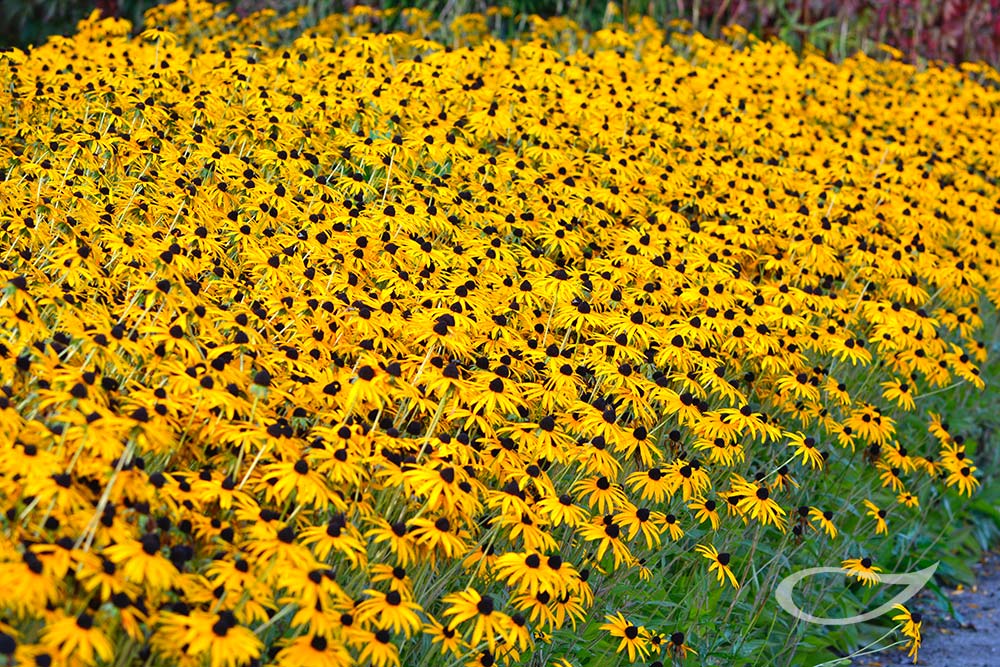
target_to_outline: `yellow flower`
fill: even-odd
[[[95,619],[92,614],[85,612],[76,617],[59,614],[55,620],[49,622],[43,631],[42,644],[57,650],[64,659],[75,657],[85,664],[92,664],[95,660],[110,661],[113,656],[113,646],[110,640],[100,629],[95,627]]]
[[[837,538],[838,531],[832,520],[833,518],[833,512],[829,510],[824,511],[814,507],[809,508],[809,520],[819,524],[820,528],[828,534],[831,539]]]
[[[617,650],[618,654],[627,651],[629,662],[644,658],[649,655],[651,649],[649,645],[649,632],[643,627],[634,625],[628,622],[620,612],[616,614],[605,616],[607,622],[599,627],[606,631],[613,637],[620,640]]]
[[[574,486],[574,491],[588,495],[587,501],[591,508],[603,513],[609,513],[625,505],[626,497],[621,488],[605,476],[583,480]]]
[[[886,400],[897,402],[903,408],[907,410],[915,410],[915,405],[913,393],[913,387],[909,383],[895,380],[880,383],[884,390],[882,394]]]
[[[222,612],[217,615],[203,612],[192,612],[185,622],[186,630],[183,635],[183,641],[189,653],[195,655],[208,655],[211,667],[231,667],[260,656],[264,644],[251,630],[237,624],[232,612]]]
[[[311,636],[302,636],[295,639],[277,653],[275,660],[280,667],[290,667],[307,664],[319,667],[346,667],[352,663],[351,655],[344,646],[337,642],[333,642],[321,635],[316,634]]]
[[[590,522],[582,527],[578,533],[584,540],[597,542],[596,558],[599,562],[610,549],[614,559],[614,565],[616,569],[624,563],[632,563],[633,557],[628,547],[621,538],[623,537],[621,526],[615,522],[615,516],[609,514],[602,518],[596,517]]]
[[[900,622],[902,626],[900,630],[903,635],[908,638],[907,644],[908,654],[916,664],[919,649],[922,639],[921,631],[922,621],[922,614],[911,612],[902,604],[897,604],[892,607],[900,612],[891,619]]]
[[[361,643],[361,650],[358,656],[360,660],[365,661],[377,667],[398,667],[400,663],[398,647],[391,640],[391,633],[385,629],[381,629],[374,632],[365,632],[366,640]]]
[[[373,619],[377,627],[388,629],[396,633],[401,633],[408,638],[422,626],[422,620],[417,612],[422,611],[422,606],[410,599],[405,599],[399,591],[391,591],[384,593],[370,589],[364,592],[369,597],[357,606],[358,618],[363,622]]]
[[[731,555],[727,552],[720,552],[712,545],[705,545],[697,544],[694,550],[710,561],[709,572],[716,572],[719,583],[724,586],[727,578],[734,588],[738,589],[740,586],[735,576],[729,566],[731,561]]]
[[[974,475],[977,469],[974,465],[963,465],[951,469],[946,480],[946,485],[950,487],[957,486],[960,492],[964,495],[971,496],[974,490],[979,486],[980,482]]]
[[[737,508],[742,512],[766,525],[773,523],[776,527],[783,527],[779,519],[787,513],[771,496],[770,492],[766,487],[751,483],[740,482],[734,485],[732,492],[737,498]]]
[[[709,522],[713,530],[717,530],[719,527],[720,519],[717,510],[717,504],[715,500],[695,497],[687,507],[696,512],[695,516],[699,523]]]
[[[450,655],[453,657],[460,657],[462,650],[466,645],[460,634],[452,625],[445,625],[436,619],[431,618],[429,625],[425,626],[424,632],[431,637],[433,644],[440,644],[440,650],[442,655]]]
[[[105,553],[109,560],[120,568],[128,581],[148,584],[155,590],[165,590],[172,586],[178,573],[173,564],[160,554],[161,544],[160,536],[155,533],[148,533],[138,541],[133,540],[129,543],[107,547]]]
[[[845,559],[842,563],[843,568],[848,575],[854,577],[866,586],[871,586],[881,581],[878,573],[882,570],[877,566],[873,565],[872,559],[868,557]]]
[[[796,455],[801,456],[803,467],[807,464],[812,468],[817,469],[823,468],[825,462],[822,452],[818,449],[816,439],[811,436],[805,436],[799,433],[788,433],[789,445],[794,447]]]
[[[449,606],[443,615],[452,617],[451,622],[457,626],[468,621],[473,621],[469,643],[474,646],[478,645],[485,640],[491,651],[495,649],[498,639],[507,637],[511,631],[510,616],[496,609],[496,603],[492,597],[488,595],[484,596],[472,589],[447,595],[441,599]]]
[[[665,499],[671,497],[680,486],[675,477],[666,475],[661,468],[651,468],[646,471],[638,471],[630,474],[626,481],[633,491],[640,491],[642,500],[651,500],[655,502],[661,502]]]
[[[560,594],[565,587],[560,579],[552,573],[550,569],[545,563],[546,559],[538,553],[507,553],[498,557],[494,566],[494,571],[497,577],[503,579],[511,589],[535,595],[540,591]]]
[[[868,500],[864,500],[863,503],[867,509],[866,514],[874,520],[876,525],[876,535],[883,535],[888,533],[888,526],[886,519],[887,511],[880,508],[872,502]]]
[[[628,531],[628,539],[631,540],[641,533],[649,550],[661,544],[661,527],[665,522],[665,515],[660,512],[653,511],[645,507],[636,507],[630,504],[615,515],[615,521]]]
[[[428,553],[439,551],[446,557],[452,558],[462,554],[467,546],[464,537],[467,533],[460,528],[456,529],[447,517],[443,516],[434,520],[419,518],[411,521],[413,538],[417,544],[427,549]]]

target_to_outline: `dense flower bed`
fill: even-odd
[[[871,553],[920,529],[924,499],[975,493],[977,466],[940,416],[926,416],[930,437],[899,440],[896,426],[924,395],[958,383],[982,386],[977,365],[986,358],[980,307],[1000,301],[996,74],[984,69],[926,69],[859,56],[838,66],[733,32],[728,44],[663,32],[643,21],[586,35],[565,21],[536,21],[510,42],[489,36],[491,16],[465,16],[444,32],[418,11],[407,13],[404,33],[369,35],[365,9],[294,36],[297,17],[222,18],[209,3],[185,2],[153,10],[147,31],[131,39],[123,22],[93,20],[37,49],[0,53],[0,407],[0,662],[30,665],[348,665],[548,663],[678,660],[737,654],[732,627],[755,633],[775,580],[797,564],[839,564],[864,582],[897,563],[872,561]],[[912,641],[920,628],[903,612]]]

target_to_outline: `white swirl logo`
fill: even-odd
[[[775,592],[775,598],[781,607],[800,620],[821,625],[849,625],[877,618],[892,609],[894,605],[904,603],[918,593],[930,579],[938,567],[938,562],[929,567],[912,573],[879,573],[879,583],[905,585],[905,588],[888,601],[871,611],[858,615],[842,618],[819,617],[806,612],[796,605],[793,599],[793,588],[802,580],[815,575],[833,573],[846,574],[843,568],[835,567],[821,567],[809,568],[795,573],[781,581]]]

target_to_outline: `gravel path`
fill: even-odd
[[[956,618],[951,618],[946,610],[941,610],[939,605],[923,595],[908,603],[908,607],[922,612],[924,617],[923,631],[924,641],[919,652],[917,665],[929,667],[1000,667],[1000,573],[1000,554],[990,554],[976,567],[977,583],[972,588],[947,592],[956,613]],[[852,664],[861,667],[899,667],[913,664],[903,651],[895,649],[856,660]]]

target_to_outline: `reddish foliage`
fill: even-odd
[[[922,58],[952,62],[983,60],[995,66],[1000,65],[1000,0],[801,0],[779,3],[761,0],[702,0],[699,4],[699,28],[714,32],[718,27],[729,24],[739,24],[767,36],[777,36],[787,27],[790,19],[796,24],[796,31],[800,37],[806,37],[810,26],[829,19],[836,19],[838,30],[841,23],[868,41],[885,43],[898,49],[910,60]]]
[[[95,5],[96,9],[100,10],[102,18],[112,18],[120,16],[120,8],[118,0],[96,0]]]

